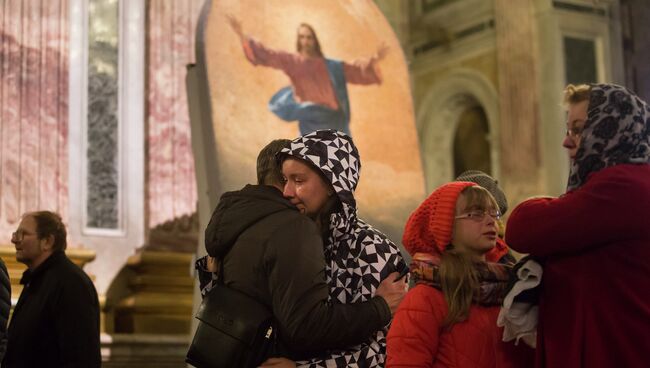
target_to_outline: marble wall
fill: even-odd
[[[147,139],[146,160],[148,216],[148,226],[152,228],[167,221],[196,211],[197,191],[185,85],[186,65],[194,62],[194,46],[196,22],[203,0],[176,1],[162,0],[152,0],[147,2],[147,60],[146,81],[147,93],[146,107]]]
[[[0,51],[2,55],[0,61],[0,244],[8,244],[11,232],[15,229],[23,212],[39,209],[57,210],[67,223],[68,195],[68,148],[67,135],[68,111],[68,0],[25,0],[0,2]]]

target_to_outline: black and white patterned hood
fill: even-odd
[[[333,130],[320,130],[298,138],[291,142],[290,147],[282,150],[282,152],[307,161],[318,167],[334,188],[341,201],[351,207],[356,209],[356,203],[354,197],[354,191],[357,187],[361,167],[359,153],[351,138],[341,132]]]
[[[298,138],[291,142],[290,147],[283,149],[281,153],[302,159],[311,163],[319,169],[332,186],[342,203],[342,210],[330,216],[330,235],[335,239],[332,243],[335,247],[339,244],[339,240],[347,234],[350,234],[358,221],[356,203],[354,192],[358,184],[361,166],[359,153],[351,138],[343,133],[333,130],[319,130]]]
[[[320,170],[331,184],[342,203],[342,209],[331,214],[327,238],[324,242],[324,253],[326,261],[326,278],[330,289],[329,298],[331,302],[346,304],[366,301],[371,299],[380,283],[392,272],[397,272],[406,267],[398,247],[382,233],[358,218],[354,192],[359,181],[360,165],[359,153],[350,137],[340,132],[332,130],[319,130],[296,139],[279,154],[289,155],[310,162]],[[327,351],[308,361],[298,362],[298,366],[311,368],[334,367],[360,367],[377,368],[382,367],[385,361],[386,345],[385,337],[387,328],[379,331],[366,342],[348,349]]]
[[[588,109],[588,117],[585,123],[576,157],[571,166],[567,191],[575,190],[584,184],[590,174],[611,166],[627,163],[650,163],[650,107],[642,100],[624,87],[612,84],[592,84]]]

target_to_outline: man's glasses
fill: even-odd
[[[476,222],[482,222],[485,218],[487,214],[494,219],[499,220],[502,214],[498,211],[490,210],[491,211],[479,210],[474,210],[454,217],[456,219],[467,219],[472,220]]]
[[[12,233],[11,241],[14,242],[20,242],[23,240],[26,235],[34,235],[31,233],[27,232],[23,230],[18,230]]]

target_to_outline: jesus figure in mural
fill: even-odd
[[[300,134],[304,135],[319,129],[333,129],[341,131],[349,135],[350,110],[347,87],[347,83],[364,85],[380,84],[382,80],[378,64],[387,54],[388,48],[385,44],[381,44],[374,55],[366,59],[359,59],[351,63],[325,58],[313,27],[305,23],[300,24],[297,31],[296,53],[270,49],[258,41],[245,34],[240,21],[232,15],[228,15],[227,19],[230,26],[240,39],[247,59],[254,65],[262,65],[281,70],[289,77],[291,85],[280,89],[270,100],[269,109],[280,118],[286,121],[298,121]]]

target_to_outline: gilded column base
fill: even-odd
[[[130,271],[127,279],[127,283],[131,293],[119,300],[113,309],[114,317],[114,333],[153,334],[189,334],[192,315],[193,293],[194,280],[190,272],[190,268],[193,258],[193,254],[173,252],[144,250],[128,259],[126,268]]]

